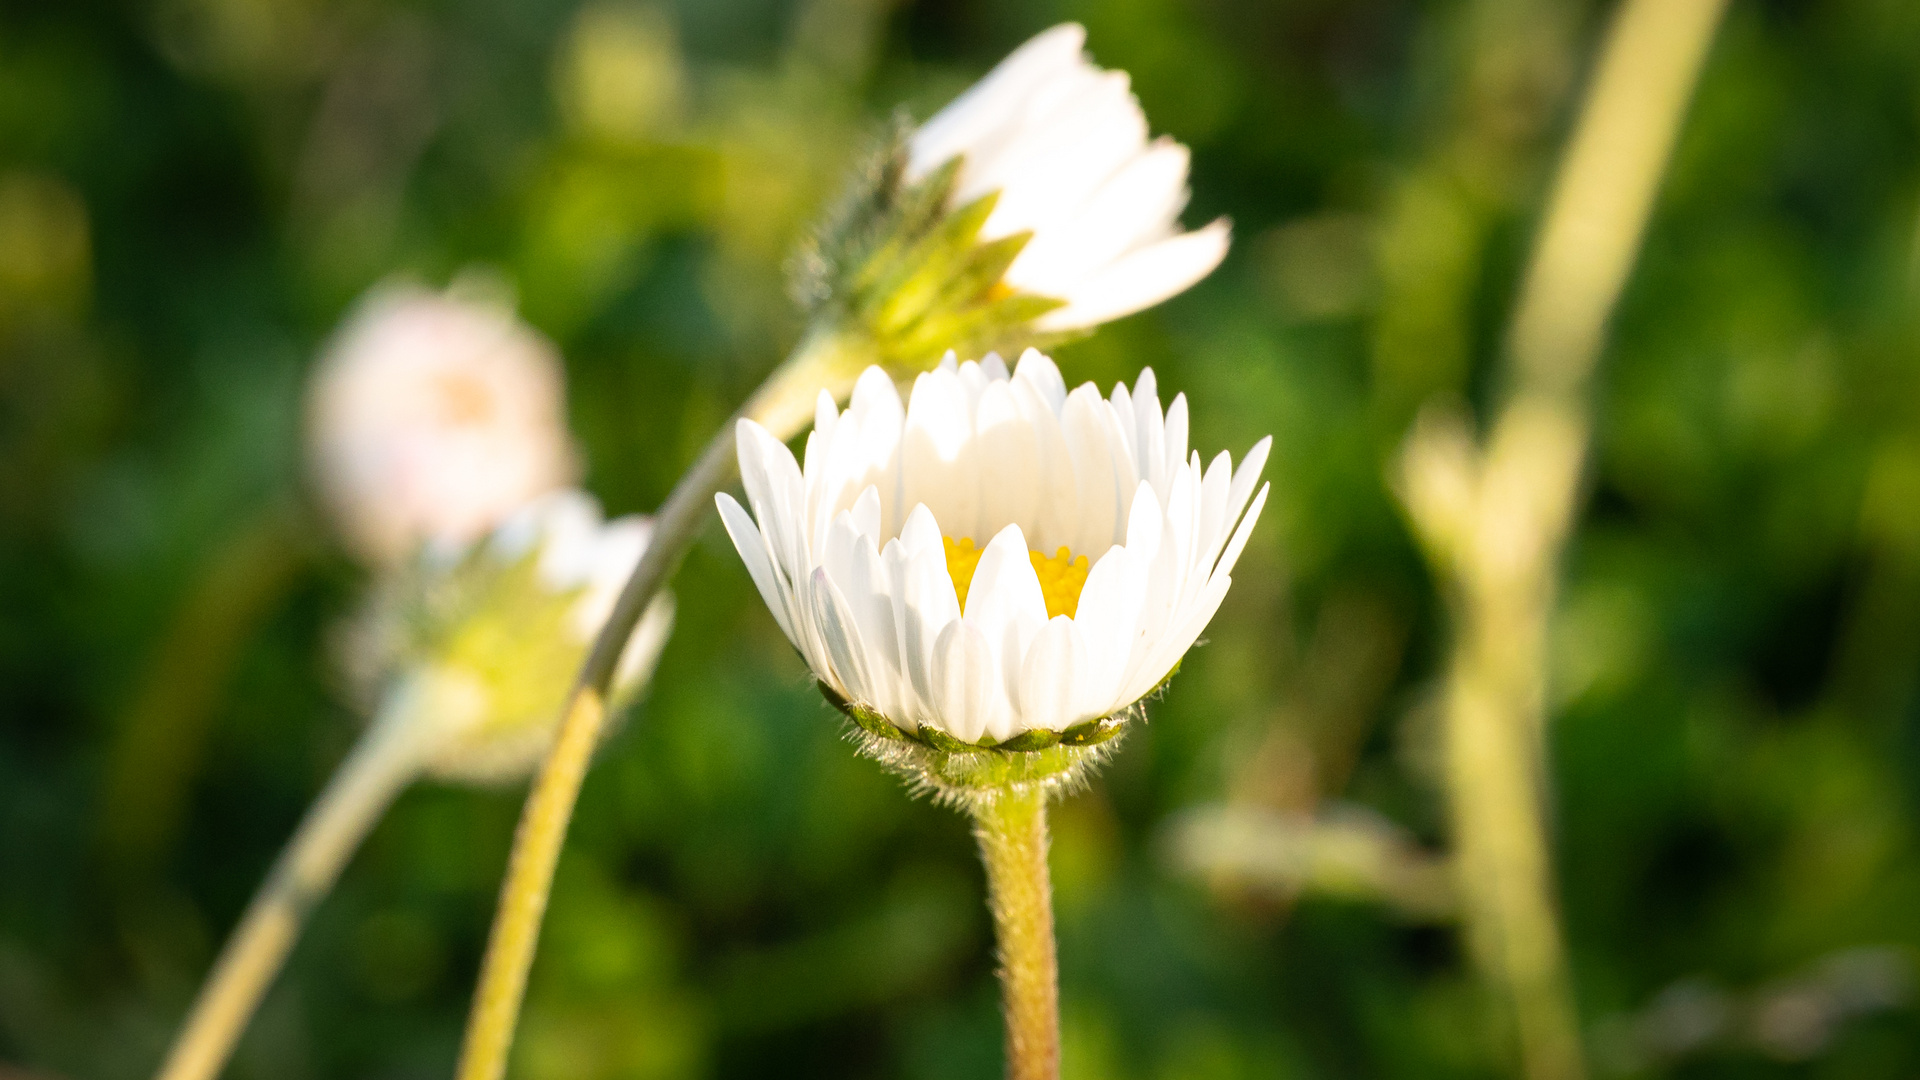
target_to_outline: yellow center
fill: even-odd
[[[1062,545],[1051,557],[1038,551],[1029,551],[1029,557],[1038,578],[1049,618],[1061,615],[1073,617],[1090,568],[1087,556],[1073,556],[1068,547]],[[970,584],[983,551],[969,538],[954,539],[943,537],[947,567],[961,607],[964,611]]]
[[[490,421],[495,410],[493,395],[489,387],[478,379],[455,373],[441,373],[434,380],[444,421],[452,425],[474,426]]]

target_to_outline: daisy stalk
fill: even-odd
[[[717,500],[726,528],[773,617],[813,671],[825,696],[856,724],[858,748],[923,791],[971,815],[987,872],[1004,995],[1009,1075],[1020,1080],[1050,1080],[1058,1074],[1057,972],[1047,865],[1046,801],[1084,781],[1172,674],[1219,607],[1268,492],[1258,481],[1271,441],[1258,442],[1237,469],[1224,451],[1207,466],[1188,446],[1188,406],[1183,394],[1163,411],[1151,369],[1104,398],[1091,383],[1069,390],[1050,357],[1028,349],[1011,373],[997,355],[960,364],[951,356],[916,379],[907,403],[879,367],[862,374],[844,413],[822,393],[802,464],[765,428],[747,419],[738,424],[739,456],[750,510],[723,493]]]
[[[305,816],[225,945],[158,1074],[159,1080],[209,1080],[218,1074],[293,946],[306,917],[331,888],[353,853],[401,791],[421,777],[482,784],[526,775],[548,748],[561,677],[579,664],[622,583],[648,543],[648,524],[638,517],[602,523],[597,504],[584,493],[562,490],[525,506],[478,543],[435,547],[386,582],[353,628],[354,672],[364,693],[379,701],[376,717]],[[643,686],[666,638],[672,615],[670,597],[656,600],[615,666],[614,684],[623,703]],[[540,646],[527,650],[519,639],[531,630]]]
[[[1224,256],[1230,236],[1226,221],[1185,233],[1177,222],[1187,200],[1188,151],[1170,140],[1149,141],[1146,121],[1123,73],[1097,69],[1083,54],[1084,29],[1068,23],[1035,37],[918,130],[900,132],[865,164],[795,263],[794,291],[811,328],[800,344],[736,415],[776,441],[796,435],[816,413],[816,397],[828,408],[847,396],[865,369],[884,382],[927,371],[951,350],[979,351],[1067,338],[1172,297],[1208,274]],[[458,1068],[459,1080],[498,1080],[504,1073],[555,865],[605,711],[602,704],[611,663],[639,613],[666,582],[701,528],[715,496],[736,474],[735,424],[721,430],[659,508],[654,538],[566,699],[557,740],[526,801],[482,967]]]
[[[1535,1080],[1581,1080],[1586,1068],[1556,898],[1546,816],[1547,645],[1562,552],[1572,529],[1591,424],[1585,393],[1605,341],[1607,324],[1632,268],[1688,103],[1724,10],[1726,0],[1629,0],[1616,14],[1552,191],[1507,342],[1513,388],[1481,446],[1463,417],[1430,407],[1417,422],[1402,452],[1399,488],[1410,517],[1448,594],[1456,630],[1445,677],[1446,760],[1459,894],[1471,948],[1515,1034],[1525,1075]]]
[[[561,492],[579,468],[564,416],[564,374],[558,353],[482,280],[468,275],[444,292],[393,283],[378,286],[359,303],[322,355],[309,387],[307,437],[312,486],[341,540],[377,574],[372,601],[353,628],[347,659],[359,709],[375,718],[315,802],[228,939],[159,1073],[163,1080],[207,1080],[219,1072],[288,954],[309,911],[329,892],[346,862],[401,790],[423,775],[478,782],[527,773],[551,736],[552,663],[563,673],[577,664],[616,588],[647,542],[640,518],[602,525],[597,506],[584,494]],[[671,606],[663,605],[627,656],[621,686],[637,687],[663,640]],[[502,651],[491,628],[507,623],[541,628],[543,649]]]

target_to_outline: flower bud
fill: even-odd
[[[465,546],[438,542],[384,584],[354,630],[348,653],[355,679],[405,722],[431,726],[425,768],[441,778],[472,781],[504,780],[524,776],[542,759],[552,742],[562,708],[588,650],[648,543],[649,522],[637,516],[603,522],[596,501],[575,489],[550,494],[520,509],[482,540]],[[646,681],[672,626],[673,599],[665,593],[650,606],[621,656],[609,705],[616,710],[631,700]]]

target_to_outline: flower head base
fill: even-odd
[[[475,781],[515,778],[538,764],[548,748],[571,681],[648,542],[649,522],[635,516],[602,523],[597,502],[580,491],[568,490],[550,494],[522,508],[485,539],[470,545],[437,544],[386,584],[352,639],[355,680],[414,722],[434,726],[428,770],[444,778]],[[621,707],[643,686],[672,626],[672,597],[664,595],[650,607],[620,658],[611,705]]]
[[[1029,349],[1011,376],[998,356],[958,365],[952,357],[918,378],[904,407],[891,379],[877,367],[864,373],[844,414],[822,397],[802,468],[785,446],[751,421],[739,425],[739,452],[751,514],[728,496],[718,498],[724,522],[774,616],[832,698],[880,744],[948,755],[933,783],[970,786],[958,777],[986,771],[1022,782],[1065,774],[1080,759],[1072,751],[1105,742],[1168,677],[1218,609],[1267,491],[1254,492],[1269,442],[1258,443],[1237,472],[1224,452],[1207,468],[1187,449],[1187,403],[1181,395],[1163,413],[1151,371],[1104,399],[1090,383],[1069,392],[1052,360]],[[1051,763],[1008,759],[1044,753]]]
[[[579,466],[565,425],[562,369],[553,347],[501,306],[462,296],[459,289],[438,293],[410,286],[384,286],[364,299],[321,359],[309,397],[309,437],[315,482],[351,549],[376,565],[398,565],[426,542],[464,544],[483,534],[528,500],[572,483]]]
[[[859,179],[801,264],[797,292],[809,307],[840,305],[842,316],[873,336],[879,355],[898,370],[925,370],[948,348],[974,354],[1072,335],[1163,301],[1205,277],[1226,254],[1230,229],[1223,219],[1194,232],[1181,232],[1177,220],[1187,200],[1188,150],[1170,139],[1149,141],[1147,123],[1124,72],[1102,71],[1083,55],[1085,31],[1066,23],[1033,38],[919,129],[905,134]]]

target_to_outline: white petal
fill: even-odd
[[[1166,421],[1158,400],[1156,383],[1151,368],[1144,368],[1137,380],[1132,395],[1135,428],[1134,447],[1137,473],[1144,480],[1152,484],[1156,492],[1163,490],[1166,482]]]
[[[933,651],[933,699],[940,727],[964,742],[975,742],[987,733],[998,739],[1009,736],[1011,716],[997,678],[992,651],[981,632],[964,621],[955,621],[942,629]]]
[[[1031,386],[1057,415],[1064,406],[1067,393],[1065,382],[1055,362],[1048,356],[1033,348],[1028,348],[1020,355],[1013,377]]]
[[[1270,485],[1263,485],[1213,570],[1213,575],[1217,577],[1230,573],[1242,552],[1267,498]]]
[[[1150,557],[1116,546],[1103,555],[1090,571],[1074,619],[1085,642],[1088,658],[1075,708],[1081,719],[1103,714],[1130,703],[1118,700],[1128,667],[1140,637],[1140,617],[1146,597]]]
[[[1019,526],[1009,525],[998,533],[983,551],[970,584],[964,618],[982,632],[1004,674],[1016,677],[1029,643],[1047,620],[1045,599]],[[1018,691],[1011,683],[1004,688],[1010,697]]]
[[[1177,394],[1167,410],[1165,425],[1165,460],[1162,468],[1166,483],[1170,483],[1174,474],[1184,462],[1188,453],[1189,410],[1185,393]],[[1166,498],[1166,488],[1160,487],[1161,498]]]
[[[718,493],[716,501],[723,523],[762,597],[786,637],[798,647],[798,641],[794,631],[789,590],[783,575],[773,563],[764,538],[746,511],[727,493]]]
[[[1034,456],[1029,466],[1039,503],[1029,538],[1037,551],[1052,551],[1063,545],[1073,547],[1079,540],[1080,505],[1077,480],[1072,458],[1056,410],[1041,396],[1046,392],[1027,380],[1017,378],[1010,385],[1016,407],[1031,437]]]
[[[878,488],[869,484],[862,492],[849,512],[851,521],[859,535],[876,544],[884,538],[880,532],[882,512]]]
[[[1131,673],[1129,683],[1122,697],[1128,705],[1152,691],[1191,648],[1216,612],[1232,583],[1229,575],[1217,575],[1192,606],[1181,613],[1181,621],[1156,643],[1147,660]]]
[[[1231,524],[1229,517],[1229,496],[1232,484],[1231,456],[1225,451],[1221,451],[1206,470],[1201,489],[1200,515],[1196,535],[1195,559],[1204,558],[1224,542]]]
[[[754,420],[741,419],[737,428],[737,446],[742,477],[755,518],[769,542],[771,550],[791,580],[797,580],[809,572],[808,543],[803,530],[804,481],[790,451]]]
[[[1073,466],[1078,504],[1075,534],[1068,544],[1076,552],[1103,550],[1117,539],[1120,493],[1117,488],[1110,413],[1105,402],[1090,385],[1084,385],[1069,393],[1062,416],[1062,429]]]
[[[1081,284],[1075,292],[1064,297],[1068,305],[1041,316],[1034,324],[1038,331],[1055,331],[1086,328],[1142,310],[1186,289],[1210,273],[1227,254],[1231,230],[1223,219],[1198,230],[1153,243],[1129,253]]]
[[[1100,185],[1071,218],[1037,235],[1008,269],[1006,279],[1014,287],[1056,297],[1139,245],[1169,234],[1187,199],[1188,152],[1185,146],[1164,137],[1123,165]]]
[[[1085,38],[1084,28],[1069,22],[1052,28],[1025,42],[972,87],[919,128],[910,142],[909,179],[916,179],[955,156],[966,152],[983,134],[1005,123],[1009,114],[1021,108],[1031,88],[1064,67],[1079,63]]]
[[[1234,513],[1238,513],[1245,504],[1264,469],[1272,443],[1271,435],[1258,441],[1249,451],[1235,473],[1228,502]]]
[[[844,581],[838,580],[867,652],[865,660],[871,697],[869,704],[890,718],[909,713],[909,699],[902,696],[900,686],[903,670],[899,630],[895,621],[890,579],[886,565],[870,540],[863,538],[854,553],[852,574]]]
[[[809,590],[813,617],[825,645],[827,657],[831,661],[830,683],[849,700],[860,703],[873,702],[872,685],[867,666],[867,650],[858,626],[839,590],[824,566],[813,571]]]
[[[1043,496],[1039,432],[1022,414],[1011,383],[1004,381],[993,382],[983,393],[978,406],[971,459],[978,494],[976,516],[966,535],[987,536],[1009,522],[1032,528],[1040,519]]]
[[[1059,615],[1051,620],[1039,631],[1021,663],[1019,673],[1019,724],[1024,729],[1062,730],[1083,717],[1076,715],[1076,702],[1082,695],[1079,676],[1088,661],[1087,649],[1076,629],[1075,620]]]
[[[903,549],[905,557],[899,569],[900,577],[896,618],[900,621],[902,650],[910,686],[925,711],[913,717],[916,722],[936,721],[938,716],[933,671],[936,643],[944,629],[961,618],[952,581],[946,570],[944,553],[937,545],[930,549]]]
[[[931,511],[923,504],[917,504],[913,509],[899,535],[899,539],[910,555],[916,555],[930,550],[944,560],[944,548],[941,528]]]
[[[937,370],[919,375],[910,397],[901,445],[902,482],[906,504],[925,503],[940,521],[962,528],[971,528],[977,517],[978,489],[963,457],[974,432],[966,392],[957,371]]]
[[[1063,96],[1059,104],[978,171],[963,178],[963,193],[1001,188],[1001,195],[981,232],[982,239],[994,239],[1027,229],[1037,233],[1073,219],[1096,191],[1146,147],[1147,123],[1124,72],[1109,71],[1081,81]]]

